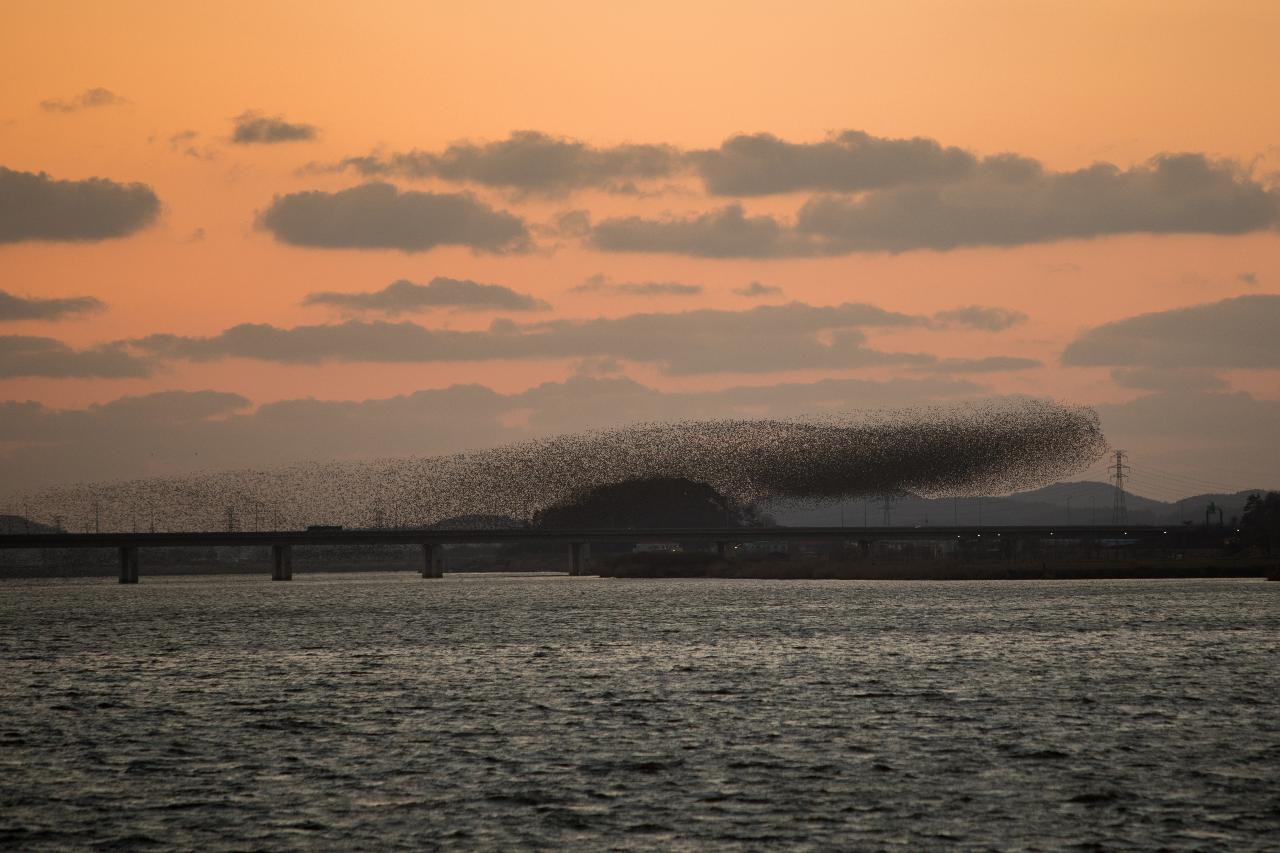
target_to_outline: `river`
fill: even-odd
[[[1249,580],[916,582],[608,579],[450,575],[441,581],[391,574],[298,574],[290,584],[243,576],[146,577],[135,587],[96,579],[0,580],[0,846],[28,850],[76,847],[242,849],[973,849],[1278,849],[1280,833],[1280,584]]]

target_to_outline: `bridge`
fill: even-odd
[[[45,533],[0,535],[0,549],[118,549],[121,583],[138,583],[141,549],[159,547],[269,547],[272,555],[272,580],[292,580],[292,547],[315,545],[415,545],[423,548],[422,578],[442,578],[441,546],[448,544],[496,544],[530,542],[567,543],[570,575],[584,574],[584,550],[591,542],[712,542],[723,559],[732,545],[754,542],[858,543],[865,554],[875,541],[1000,541],[1010,552],[1017,541],[1037,540],[1136,543],[1152,546],[1175,546],[1180,528],[1159,526],[1059,525],[1049,526],[785,527],[586,529],[489,529],[485,530],[309,528],[305,530],[204,532],[171,532]]]

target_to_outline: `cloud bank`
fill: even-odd
[[[1280,328],[1280,294],[1251,294],[1206,304],[1133,316],[1090,329],[1071,342],[1062,353],[1062,364],[1074,366],[1146,367],[1163,369],[1194,368],[1280,368],[1280,349],[1277,345],[1277,332]]]
[[[571,288],[571,292],[589,293],[594,292],[606,292],[626,295],[643,296],[688,296],[702,294],[705,290],[701,285],[672,282],[613,282],[602,274],[594,274],[575,287]]]
[[[557,196],[578,189],[600,189],[615,192],[631,192],[635,190],[634,182],[669,176],[679,168],[682,154],[674,147],[662,145],[623,145],[596,147],[583,142],[534,131],[517,131],[504,140],[489,143],[457,142],[438,152],[411,151],[407,152],[346,158],[332,168],[353,170],[366,177],[392,176],[413,179],[434,178],[526,193]]]
[[[76,350],[53,338],[32,336],[9,335],[0,337],[0,378],[40,377],[53,378],[134,378],[149,376],[154,368],[151,360],[128,352],[121,343],[111,344],[83,350]]]
[[[739,203],[686,217],[605,219],[592,227],[586,243],[602,251],[664,253],[705,257],[768,257],[841,255],[862,252],[900,252],[923,249],[941,251],[980,246],[1009,246],[1137,233],[1156,234],[1193,233],[1230,235],[1270,229],[1280,221],[1280,191],[1267,188],[1229,161],[1215,161],[1198,154],[1163,155],[1126,170],[1103,163],[1071,172],[1046,172],[1037,162],[1010,155],[985,159],[962,179],[898,186],[850,196],[820,195],[805,202],[791,223],[767,214],[750,216]]]
[[[883,365],[904,365],[916,370],[957,373],[1025,369],[1039,365],[1033,360],[999,356],[977,359],[945,359],[926,353],[884,352],[866,347],[865,327],[935,327],[932,318],[886,311],[871,305],[855,303],[821,307],[792,303],[740,311],[700,310],[677,313],[645,313],[587,320],[560,320],[521,324],[496,319],[486,331],[431,329],[408,322],[361,321],[282,328],[268,324],[241,324],[209,337],[158,334],[128,342],[135,349],[158,358],[205,361],[229,358],[246,358],[290,364],[312,364],[330,361],[401,363],[555,359],[604,357],[654,365],[670,374],[761,373],[814,368],[846,369]]]
[[[515,215],[494,209],[471,195],[404,191],[385,183],[370,183],[337,192],[310,191],[278,196],[259,217],[258,224],[286,245],[320,248],[393,249],[411,253],[446,245],[466,246],[478,252],[499,253],[521,251],[529,248],[529,234],[523,221]]]
[[[436,277],[426,284],[418,284],[405,280],[399,280],[378,291],[349,293],[337,292],[319,292],[306,295],[304,305],[324,305],[355,312],[376,312],[391,316],[440,307],[470,310],[537,311],[551,308],[546,302],[502,285],[480,283],[443,277]]]
[[[927,138],[899,139],[878,138],[861,131],[848,130],[816,143],[790,143],[768,133],[733,136],[716,148],[689,154],[709,194],[725,196],[754,196],[802,191],[839,192],[859,192],[910,183],[954,180],[967,174],[976,166],[977,157],[956,147],[945,147]]]
[[[16,171],[0,166],[0,244],[36,240],[59,241],[93,241],[128,236],[152,224],[160,213],[160,202],[150,187],[141,183],[123,184],[102,178],[79,180],[55,180],[46,174]]]
[[[106,304],[93,297],[49,298],[23,297],[0,290],[0,321],[41,320],[58,320],[72,316],[98,312],[106,309]]]

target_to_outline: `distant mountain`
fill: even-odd
[[[7,534],[23,534],[30,533],[35,534],[59,532],[55,527],[30,520],[18,515],[12,515],[0,514],[0,535]]]
[[[1110,524],[1115,488],[1109,483],[1081,481],[1055,484],[1034,490],[1001,497],[928,499],[909,496],[896,497],[891,505],[890,523],[894,525],[977,525]],[[1128,493],[1125,500],[1128,522],[1136,524],[1179,524],[1186,521],[1204,525],[1206,510],[1210,503],[1222,508],[1224,523],[1241,516],[1246,499],[1252,494],[1265,493],[1266,489],[1253,489],[1230,494],[1209,493],[1187,497],[1177,502],[1164,502]],[[884,507],[882,498],[873,497],[823,505],[772,503],[763,508],[782,525],[803,526],[876,526],[884,524]]]

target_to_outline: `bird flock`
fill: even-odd
[[[27,498],[36,518],[58,521],[69,532],[256,530],[298,529],[313,524],[340,524],[350,527],[417,527],[466,516],[503,516],[526,521],[543,509],[568,502],[599,486],[639,479],[674,477],[707,483],[728,498],[746,505],[764,502],[818,502],[887,494],[931,496],[1000,494],[1054,482],[1096,461],[1107,449],[1097,416],[1091,409],[1035,400],[1017,400],[941,408],[925,408],[874,413],[846,413],[794,419],[734,419],[635,424],[627,427],[542,438],[456,455],[358,461],[315,462],[266,470],[240,470],[58,487]]]

